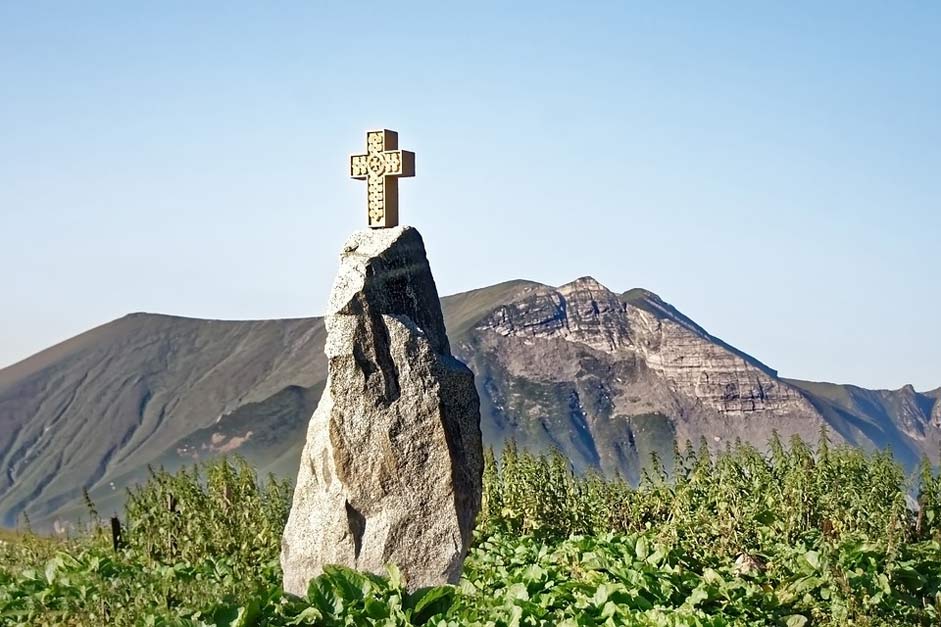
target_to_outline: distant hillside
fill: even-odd
[[[509,436],[531,449],[559,448],[581,469],[593,468],[634,478],[653,452],[669,460],[673,440],[705,440],[717,448],[737,437],[763,447],[773,430],[814,440],[824,424],[834,438],[868,448],[889,447],[910,467],[924,452],[935,456],[941,436],[941,389],[921,394],[909,387],[894,391],[874,391],[850,386],[780,379],[773,369],[712,335],[652,292],[636,289],[617,295],[587,276],[558,288],[527,281],[513,281],[444,298],[442,303],[453,349],[476,372],[485,440],[499,449]],[[0,371],[0,523],[11,527],[25,510],[39,524],[80,513],[81,489],[87,487],[103,513],[121,507],[125,486],[146,475],[148,465],[174,468],[223,453],[240,453],[264,473],[295,474],[307,423],[325,382],[324,330],[321,318],[240,322],[204,320],[149,314],[133,314],[91,330]]]
[[[240,449],[262,467],[274,462],[293,445],[305,416],[311,412],[326,374],[323,352],[324,332],[320,319],[237,322],[210,321],[149,314],[132,314],[55,346],[0,372],[0,501],[3,523],[10,526],[25,507],[37,518],[73,503],[85,485],[106,505],[112,493],[122,498],[121,484],[144,475],[147,464],[163,463],[170,468],[223,451]]]

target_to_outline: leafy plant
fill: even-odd
[[[260,481],[243,461],[223,461],[173,474],[158,471],[128,495],[123,548],[114,552],[109,536],[97,528],[64,541],[23,533],[0,536],[0,625],[121,625],[246,626],[329,625],[433,626],[618,625],[685,626],[772,625],[785,627],[938,625],[941,618],[941,481],[926,463],[916,478],[918,510],[906,505],[912,485],[890,456],[831,446],[824,431],[815,450],[796,438],[786,445],[773,437],[766,454],[741,442],[714,456],[703,443],[675,448],[668,477],[659,459],[652,460],[639,486],[591,473],[577,476],[560,454],[533,455],[510,444],[500,459],[487,451],[482,512],[460,584],[412,591],[394,565],[381,576],[328,565],[302,598],[285,594],[281,587],[280,538],[290,504],[290,485],[275,478]],[[91,522],[98,519],[89,498]]]

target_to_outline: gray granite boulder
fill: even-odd
[[[328,378],[322,398],[311,419],[298,474],[292,509],[283,537],[281,558],[285,591],[304,596],[309,581],[330,563],[382,574],[390,562],[400,567],[410,589],[458,581],[481,499],[482,451],[478,397],[471,370],[451,355],[437,293],[420,234],[410,226],[355,232],[344,247],[326,318]]]

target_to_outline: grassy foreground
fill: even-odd
[[[918,514],[907,505],[908,480],[890,457],[829,446],[823,437],[815,452],[798,440],[787,446],[772,440],[768,456],[741,444],[715,457],[689,446],[672,460],[674,480],[652,471],[637,488],[595,476],[575,477],[559,456],[535,457],[508,447],[499,464],[488,454],[483,512],[461,584],[407,593],[395,567],[381,577],[334,567],[312,582],[305,599],[285,595],[280,588],[279,539],[289,506],[290,486],[273,479],[261,483],[243,463],[220,462],[173,476],[159,472],[130,496],[123,549],[113,551],[110,535],[99,531],[61,542],[27,535],[0,537],[0,625],[638,625],[675,626],[764,625],[936,625],[941,623],[941,483],[926,465],[919,479]]]

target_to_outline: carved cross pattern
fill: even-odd
[[[388,130],[367,131],[367,153],[350,156],[350,174],[352,178],[367,181],[367,205],[368,227],[373,228],[390,228],[398,225],[398,178],[415,176],[415,156],[413,152],[398,149],[398,136],[396,132]]]

